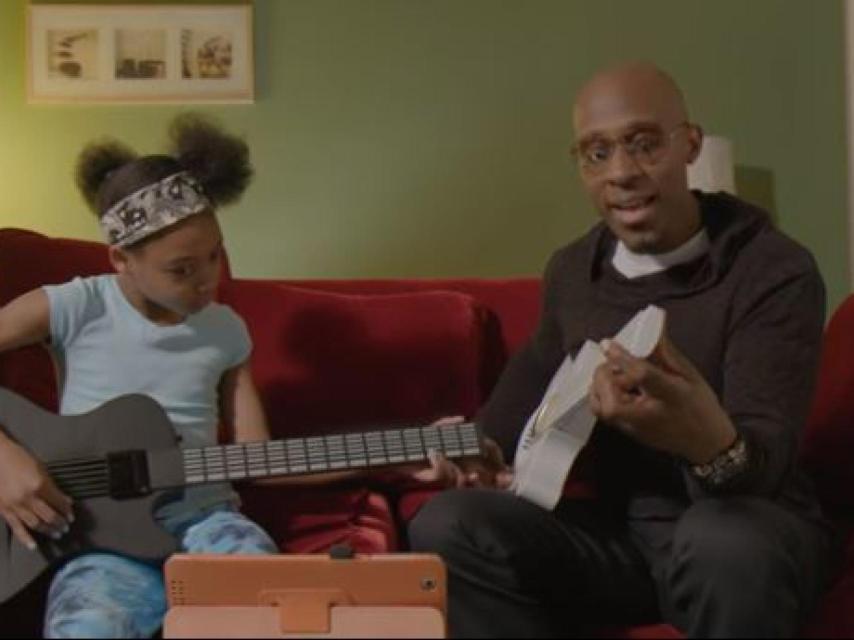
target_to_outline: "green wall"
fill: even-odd
[[[835,306],[848,291],[843,13],[841,0],[644,0],[255,0],[258,98],[254,105],[205,107],[251,141],[258,179],[240,205],[222,214],[235,272],[246,277],[324,277],[499,276],[538,273],[552,249],[586,229],[595,218],[568,157],[570,106],[575,89],[596,68],[626,58],[649,58],[671,71],[685,89],[694,117],[708,130],[734,139],[742,193],[772,207],[782,228],[815,251]],[[57,234],[97,239],[97,228],[74,189],[69,171],[80,145],[102,134],[119,136],[143,151],[156,151],[175,107],[26,106],[24,95],[25,1],[0,0],[0,222]]]

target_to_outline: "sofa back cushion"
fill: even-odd
[[[825,331],[816,391],[802,449],[802,460],[815,483],[822,503],[832,512],[854,507],[854,464],[850,463],[854,448],[854,296],[851,296],[835,311]]]
[[[336,431],[346,427],[367,428],[414,421],[420,422],[444,415],[472,415],[482,400],[480,387],[482,310],[465,294],[443,291],[382,295],[347,295],[296,288],[268,281],[234,279],[220,288],[220,300],[235,309],[246,320],[254,342],[252,368],[274,437]]]
[[[88,276],[112,271],[105,245],[97,242],[47,237],[34,232],[16,229],[1,229],[0,234],[0,305],[4,305],[19,296],[42,285],[63,283],[77,276]],[[57,395],[53,365],[47,352],[42,346],[33,346],[0,355],[0,385],[23,395],[47,409],[57,410]]]

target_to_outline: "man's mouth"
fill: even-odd
[[[609,207],[621,223],[628,226],[636,225],[644,222],[651,213],[652,207],[658,196],[652,195],[650,196],[634,198],[611,202]]]

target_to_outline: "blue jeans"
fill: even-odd
[[[49,590],[44,632],[46,638],[143,638],[152,636],[161,625],[167,608],[162,568],[113,554],[91,553],[72,559],[55,576]],[[260,527],[229,506],[219,506],[177,525],[173,531],[180,540],[182,550],[187,553],[243,554],[274,554],[278,552],[276,545]]]

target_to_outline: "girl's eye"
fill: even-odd
[[[193,268],[189,266],[182,266],[180,267],[176,267],[169,270],[169,273],[179,278],[188,277],[193,274]]]

